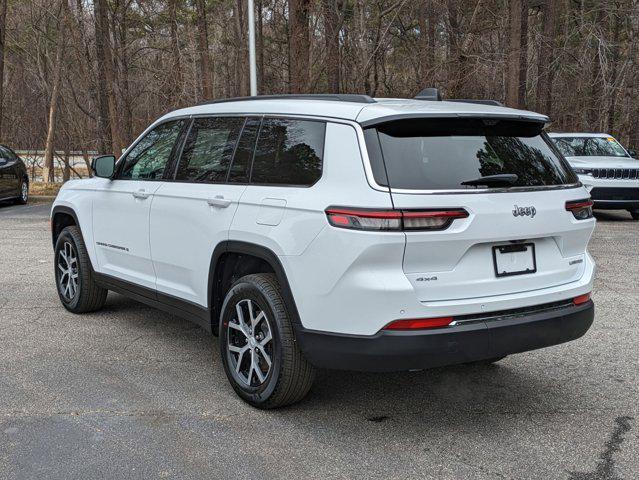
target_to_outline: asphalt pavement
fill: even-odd
[[[590,248],[599,268],[594,295],[596,322],[586,336],[568,344],[509,357],[495,366],[481,367],[460,366],[419,372],[384,374],[321,371],[307,400],[278,411],[258,411],[241,402],[227,382],[218,355],[218,343],[196,325],[111,293],[103,311],[76,317],[61,307],[54,287],[52,249],[48,224],[49,204],[30,204],[26,206],[0,205],[0,479],[199,478],[267,479],[272,478],[428,478],[437,479],[522,478],[586,480],[639,478],[639,222],[633,222],[627,213],[601,213]]]

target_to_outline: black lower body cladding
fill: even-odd
[[[524,314],[501,315],[442,328],[414,331],[382,331],[372,336],[341,335],[307,330],[298,325],[296,337],[307,359],[315,366],[323,368],[362,371],[383,372],[430,368],[490,359],[564,343],[582,337],[591,326],[594,318],[594,305],[592,300],[580,305],[569,304],[560,308],[545,309]]]

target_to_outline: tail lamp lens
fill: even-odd
[[[455,218],[465,218],[469,216],[468,212],[463,209],[425,210],[421,211],[405,210],[375,210],[335,208],[331,207],[325,211],[330,224],[335,227],[369,231],[405,231],[442,230],[449,227]]]
[[[438,318],[408,319],[397,320],[392,322],[385,327],[384,330],[417,330],[444,327],[450,325],[453,321],[453,317],[440,317]]]
[[[576,305],[580,305],[585,303],[589,301],[591,297],[591,292],[578,296],[573,299],[573,304]]]
[[[592,218],[593,214],[592,209],[594,202],[590,199],[581,199],[583,200],[570,201],[566,202],[565,206],[566,210],[571,212],[576,219],[581,220]]]

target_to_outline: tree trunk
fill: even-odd
[[[182,76],[180,56],[178,34],[178,23],[177,16],[178,0],[170,0],[170,33],[171,43],[172,65],[172,70],[173,74],[170,78],[170,86],[169,90],[171,103],[174,107],[179,101],[178,97],[181,91],[182,81]]]
[[[70,153],[68,149],[68,148],[64,150],[63,165],[63,182],[70,180],[71,173],[70,160]]]
[[[424,88],[434,86],[433,74],[435,59],[435,51],[434,47],[435,39],[435,31],[436,13],[432,0],[422,0],[420,3],[418,24],[419,22],[420,35],[418,44],[420,49],[420,55],[419,86],[420,90]]]
[[[256,3],[257,39],[257,71],[258,91],[263,95],[265,86],[264,81],[265,74],[264,71],[264,49],[263,26],[263,0],[258,0]]]
[[[323,0],[323,8],[325,32],[326,62],[328,85],[328,91],[331,93],[340,93],[340,58],[339,43],[340,21],[338,13],[339,4],[337,0]]]
[[[118,128],[117,106],[113,88],[114,84],[113,59],[111,53],[109,26],[108,21],[107,0],[94,0],[96,49],[98,72],[98,83],[97,87],[99,99],[99,116],[106,120],[98,121],[99,129],[98,135],[101,136],[109,134],[101,144],[101,148],[111,148],[111,152],[117,156],[121,153],[121,143]],[[106,138],[110,140],[109,146]],[[101,123],[104,129],[100,129]]]
[[[47,134],[45,146],[45,161],[43,171],[43,180],[46,184],[55,182],[54,158],[54,150],[55,124],[61,80],[61,73],[65,39],[65,34],[60,27],[57,33],[55,56],[53,67],[53,75],[48,117]],[[60,0],[59,14],[58,17],[66,13],[65,8],[66,0]],[[58,26],[63,26],[62,19],[59,17]]]
[[[129,66],[127,46],[128,20],[128,13],[129,1],[120,2],[120,0],[115,4],[117,5],[115,21],[117,21],[117,31],[114,27],[114,33],[117,32],[116,41],[117,48],[116,53],[116,59],[118,67],[117,71],[116,80],[119,85],[120,99],[119,105],[122,113],[121,120],[120,139],[120,149],[129,144],[133,139],[132,113],[129,83]]]
[[[546,0],[543,10],[543,34],[539,48],[538,61],[538,73],[536,109],[550,116],[552,112],[552,83],[554,75],[554,69],[552,64],[555,59],[555,50],[557,31],[557,20],[558,16],[559,0]]]
[[[204,100],[212,100],[214,96],[213,91],[213,82],[211,70],[211,63],[209,51],[208,30],[206,11],[206,0],[196,0],[197,31],[199,70],[201,93]]]
[[[520,108],[524,107],[525,96],[527,57],[526,41],[527,37],[527,0],[510,0],[509,23],[509,47],[507,63],[506,90],[506,105]]]
[[[290,53],[290,89],[291,93],[306,93],[308,88],[309,80],[309,51],[310,47],[309,42],[309,6],[310,0],[289,0],[290,31],[289,35]]]
[[[7,0],[0,0],[0,138],[2,138],[3,109],[4,92],[3,88],[4,80],[5,46],[6,30],[7,2]]]

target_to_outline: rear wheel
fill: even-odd
[[[220,351],[225,372],[233,388],[240,397],[253,406],[264,409],[280,407],[294,403],[302,399],[311,388],[314,378],[314,368],[306,361],[295,341],[293,329],[276,277],[272,274],[253,274],[242,277],[234,284],[226,296],[222,309],[220,331]]]
[[[27,181],[23,179],[20,186],[20,192],[19,196],[15,199],[15,203],[23,205],[27,203],[28,201],[28,194],[29,186]]]
[[[639,209],[634,209],[636,210],[629,210],[629,212],[634,220],[639,220]]]
[[[90,261],[80,230],[77,226],[70,226],[63,229],[56,242],[55,251],[55,278],[59,297],[64,307],[72,313],[84,313],[98,310],[102,308],[107,298],[108,290],[101,288],[95,283]]]

